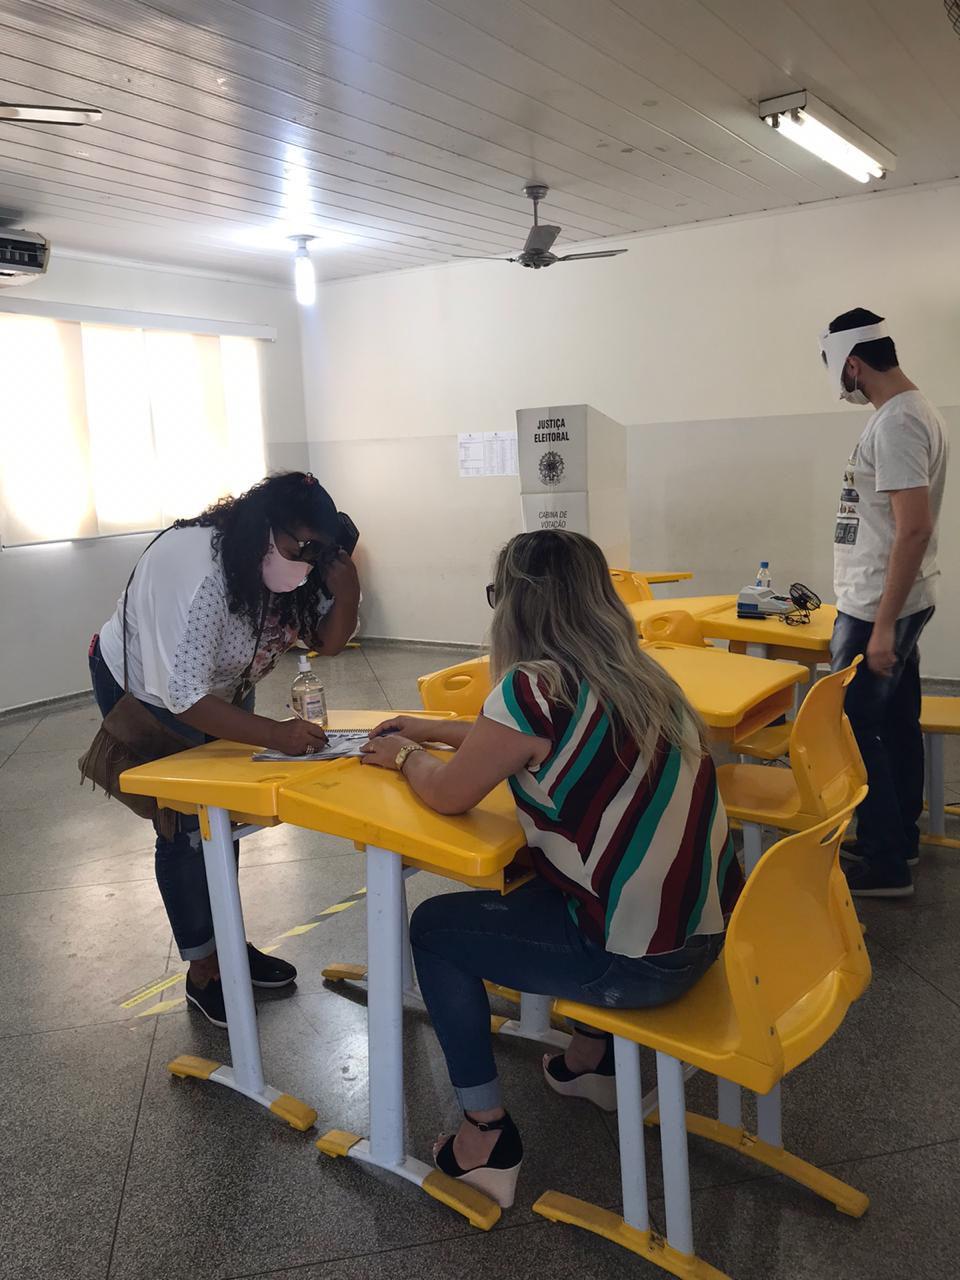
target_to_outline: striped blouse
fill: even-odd
[[[680,751],[661,740],[651,756],[644,756],[635,741],[620,742],[619,758],[609,718],[588,685],[581,681],[575,712],[547,697],[543,680],[516,667],[489,695],[482,713],[489,719],[551,743],[550,753],[539,767],[516,774],[509,780],[537,872],[567,895],[569,909],[581,932],[613,953],[630,957],[662,954],[681,948],[690,936],[721,933],[743,885],[709,753],[698,762],[685,759]]]

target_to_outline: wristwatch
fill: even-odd
[[[424,750],[423,745],[412,743],[407,743],[400,749],[395,758],[395,767],[399,773],[403,773],[404,765],[411,754]]]

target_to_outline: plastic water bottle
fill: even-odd
[[[758,588],[771,588],[771,574],[768,560],[761,561],[757,572],[755,586]]]
[[[313,672],[309,658],[305,653],[299,657],[298,674],[291,685],[291,706],[298,717],[325,728],[328,722],[324,685],[320,676]]]

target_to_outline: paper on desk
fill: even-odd
[[[343,730],[326,730],[328,742],[326,746],[303,755],[289,755],[273,750],[266,750],[254,754],[252,758],[256,761],[284,762],[289,761],[320,761],[361,756],[360,746],[369,740],[369,733],[365,731]]]
[[[326,730],[328,745],[305,755],[287,755],[278,751],[266,750],[256,753],[252,756],[253,760],[261,762],[316,761],[341,759],[362,756],[361,746],[369,740],[369,731],[347,730]],[[450,751],[454,749],[445,744],[430,743],[431,749]]]

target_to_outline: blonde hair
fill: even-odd
[[[616,593],[604,555],[597,544],[583,535],[565,531],[539,531],[515,536],[498,554],[494,584],[496,605],[491,631],[491,674],[497,682],[517,666],[544,679],[549,698],[575,711],[579,681],[584,681],[597,698],[609,718],[618,750],[625,739],[632,739],[645,754],[653,749],[660,737],[693,761],[705,753],[703,724],[677,685],[661,666],[639,648],[636,625]]]

